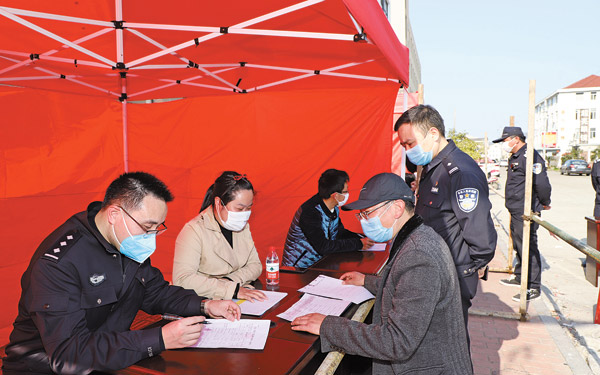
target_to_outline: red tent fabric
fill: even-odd
[[[0,345],[5,344],[15,316],[20,289],[19,279],[39,241],[74,213],[84,210],[91,200],[100,200],[109,182],[125,170],[144,170],[155,174],[169,185],[177,198],[169,206],[168,231],[159,238],[158,249],[151,259],[170,279],[174,241],[181,227],[197,213],[206,189],[223,170],[246,172],[257,190],[250,226],[262,259],[269,245],[282,246],[291,218],[298,205],[316,192],[318,176],[327,168],[345,169],[351,175],[350,192],[355,197],[365,180],[376,173],[390,170],[392,151],[392,120],[395,97],[401,84],[408,81],[408,50],[397,41],[376,1],[334,0],[227,2],[227,8],[204,2],[187,2],[172,8],[159,1],[27,1],[25,10],[21,1],[0,0],[0,108],[4,116],[0,141],[0,234],[3,240],[0,279],[4,287],[0,295],[5,307],[0,315]],[[137,99],[186,98],[169,102],[141,104]],[[344,214],[344,224],[357,231],[360,227],[351,214]]]

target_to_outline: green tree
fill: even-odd
[[[582,150],[578,147],[580,146],[572,146],[572,148],[570,152],[566,153],[561,156],[561,165],[565,163],[567,160],[574,159],[582,159]]]
[[[593,161],[599,159],[600,159],[600,147],[597,147],[597,148],[591,151],[591,160]]]
[[[447,138],[453,140],[457,147],[470,156],[477,162],[481,158],[483,153],[482,147],[474,141],[467,137],[466,132],[459,132],[454,129],[450,129],[447,134]]]

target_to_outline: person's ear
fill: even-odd
[[[434,141],[438,141],[440,138],[440,134],[439,129],[435,128],[436,127],[432,127],[428,130],[431,132]]]
[[[112,204],[107,207],[106,212],[107,219],[109,223],[109,224],[114,225],[117,221],[119,218],[120,213],[121,215],[121,208],[116,205]]]
[[[396,219],[400,218],[405,210],[405,202],[401,199],[394,202],[395,209],[394,214],[394,218]]]

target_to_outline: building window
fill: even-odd
[[[389,0],[380,0],[380,4],[384,13],[389,20]]]
[[[575,114],[575,120],[578,120],[579,118],[579,109],[576,109]]]
[[[590,128],[590,138],[596,138],[596,129],[594,128]]]
[[[591,92],[591,100],[596,100],[596,92]]]
[[[583,97],[583,92],[577,92],[576,95],[576,101],[582,101]]]
[[[592,119],[596,119],[596,110],[597,109],[593,108],[591,110],[590,108],[589,118]]]

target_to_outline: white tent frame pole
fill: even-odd
[[[72,42],[53,33],[43,28],[23,19],[8,12],[0,8],[0,14],[14,21],[39,33],[53,39],[58,41],[68,46],[85,54],[105,63],[111,67],[115,66],[115,63],[110,60],[87,49],[77,45]]]
[[[123,30],[122,28],[116,28],[116,61],[124,64],[124,59]],[[122,6],[122,0],[115,0],[116,21],[123,21]]]
[[[48,13],[32,11],[21,9],[5,7],[0,7],[2,9],[12,14],[17,15],[54,20],[61,21],[77,23],[101,26],[113,28],[114,26],[112,22],[106,21],[95,20],[83,18],[60,15]]]
[[[0,78],[0,82],[7,81],[23,81],[32,80],[55,79],[62,79],[61,74],[39,67],[35,67],[34,69],[42,72],[48,74],[48,76],[38,76],[18,77]],[[84,82],[75,78],[79,76],[65,76],[64,80],[65,79],[77,84],[91,88],[98,91],[119,97],[119,95],[109,90],[93,85]],[[0,58],[3,58],[12,62],[18,62],[18,60],[12,59],[4,56],[0,56]]]
[[[122,113],[123,143],[123,152],[124,172],[129,172],[128,139],[128,126],[127,103],[127,73],[121,72],[121,79],[122,87],[121,91]],[[116,28],[116,61],[119,63],[124,63],[124,53],[123,28]],[[115,0],[115,13],[116,21],[123,21],[122,4],[122,0]]]
[[[241,23],[231,27],[233,28],[242,28],[289,13],[305,8],[324,1],[325,0],[308,0],[264,15]],[[200,38],[186,42],[180,44],[130,62],[127,66],[131,68],[142,63],[165,55],[170,53],[196,44],[196,40],[199,43],[224,35],[220,33],[211,33]]]
[[[64,45],[59,49],[54,49],[46,52],[40,55],[40,60],[43,56],[45,60],[62,61],[66,62],[73,63],[73,59],[60,58],[50,57],[54,54],[67,47],[69,47]],[[111,31],[112,31],[112,28],[106,28],[93,33],[79,39],[72,43],[78,44],[87,41]],[[7,68],[0,70],[0,75],[17,68],[29,64],[33,61],[29,58]],[[100,63],[83,61],[79,62],[78,60],[78,64],[85,65],[101,67],[105,67],[105,65]],[[29,54],[19,52],[7,51],[0,51],[0,53],[4,53],[28,57]]]
[[[141,39],[146,41],[151,44],[163,50],[167,48],[167,47],[149,37],[137,30],[128,28],[127,31],[137,36]],[[189,60],[185,58],[174,52],[173,51],[172,55],[175,56],[187,64],[188,64]]]

